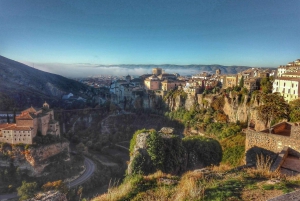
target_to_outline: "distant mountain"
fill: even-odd
[[[136,64],[120,64],[118,65],[96,65],[95,67],[101,68],[104,67],[108,68],[111,67],[116,67],[132,69],[139,68],[143,68],[147,69],[156,68],[171,69],[175,71],[178,70],[191,70],[191,72],[199,71],[200,72],[206,71],[207,72],[212,72],[214,73],[217,69],[221,69],[222,74],[235,74],[237,73],[253,67],[245,66],[226,66],[217,64],[207,65],[191,64],[193,65],[184,65],[164,64],[160,65],[152,64],[140,64],[142,65]]]
[[[62,76],[50,73],[44,72],[28,66],[24,64],[14,61],[4,57],[0,56],[0,110],[7,110],[12,109],[12,107],[22,108],[30,106],[42,106],[43,102],[46,101],[53,105],[58,105],[61,99],[62,95],[71,92],[75,95],[81,95],[80,91],[85,93],[88,89],[87,86],[81,83],[74,80],[69,79]]]

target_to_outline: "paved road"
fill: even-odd
[[[17,198],[18,197],[17,192],[15,192],[11,194],[6,194],[0,195],[0,200],[3,201],[8,199]]]
[[[92,160],[88,159],[90,158],[85,157],[85,162],[84,160],[86,170],[85,171],[81,176],[74,180],[70,182],[70,184],[67,183],[68,186],[70,187],[74,187],[79,185],[83,183],[91,177],[95,170],[95,165]]]
[[[92,160],[88,159],[90,158],[85,157],[85,161],[84,162],[86,170],[85,171],[81,176],[74,180],[69,183],[66,184],[67,186],[72,188],[73,187],[77,186],[83,183],[89,179],[93,174],[95,170],[95,165]],[[17,198],[18,197],[17,192],[15,192],[11,194],[6,194],[0,195],[0,201],[2,201],[13,198]]]

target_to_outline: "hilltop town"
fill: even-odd
[[[297,115],[291,116],[298,106],[297,102],[300,77],[297,76],[300,65],[299,59],[277,69],[263,68],[249,68],[236,74],[223,74],[220,68],[213,72],[203,72],[190,76],[182,76],[177,73],[165,72],[163,68],[153,68],[152,73],[138,76],[99,78],[102,84],[98,83],[96,77],[80,79],[84,84],[89,85],[88,96],[79,96],[72,92],[61,94],[60,99],[68,105],[81,101],[85,109],[52,109],[47,101],[39,108],[32,106],[22,111],[1,112],[0,139],[3,150],[2,158],[12,150],[15,166],[31,172],[35,176],[46,175],[66,165],[49,168],[56,161],[50,158],[66,155],[58,160],[70,163],[71,155],[88,157],[96,170],[91,173],[89,184],[85,191],[86,194],[90,193],[96,184],[102,187],[113,177],[123,179],[123,173],[127,169],[128,178],[134,178],[136,174],[142,172],[144,176],[143,184],[148,185],[147,175],[162,174],[156,182],[164,182],[168,178],[172,184],[173,190],[179,188],[182,181],[164,174],[181,175],[192,169],[202,179],[202,175],[215,175],[209,165],[227,169],[245,167],[246,172],[238,172],[242,178],[257,165],[257,156],[261,154],[272,161],[268,166],[268,174],[279,172],[284,175],[296,175],[300,173],[298,156],[300,156],[299,137],[299,119]],[[220,179],[226,180],[226,173],[221,173]],[[45,142],[41,142],[48,137],[56,140]],[[206,196],[215,199],[208,189]],[[256,182],[262,178],[250,177]],[[83,158],[75,163],[83,164]],[[108,194],[103,194],[103,201],[107,198]],[[194,200],[200,194],[195,197],[185,197]],[[242,193],[245,187],[239,187]],[[226,198],[234,196],[229,193]],[[125,197],[132,194],[128,191]],[[63,172],[69,172],[64,167]],[[143,192],[143,187],[137,191]],[[163,173],[154,173],[159,170]],[[199,188],[195,185],[192,189]],[[173,198],[180,195],[174,194]],[[7,166],[7,162],[1,161]],[[117,187],[113,190],[118,191]]]

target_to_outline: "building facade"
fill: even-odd
[[[16,124],[0,124],[0,142],[4,142],[12,144],[16,144],[20,143],[27,144],[33,144],[33,138],[39,133],[42,135],[52,134],[50,135],[60,136],[60,131],[59,122],[54,119],[54,111],[50,109],[48,104],[45,102],[42,108],[39,109],[31,107],[21,112],[21,114],[16,119]]]

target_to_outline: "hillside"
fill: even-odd
[[[84,92],[89,88],[83,84],[56,74],[49,73],[38,70],[18,62],[9,59],[2,56],[0,56],[0,94],[1,106],[0,110],[7,110],[14,106],[22,108],[32,105],[40,104],[46,100],[50,102],[50,104],[56,102],[60,100],[63,94],[71,92],[78,95],[80,91]]]

